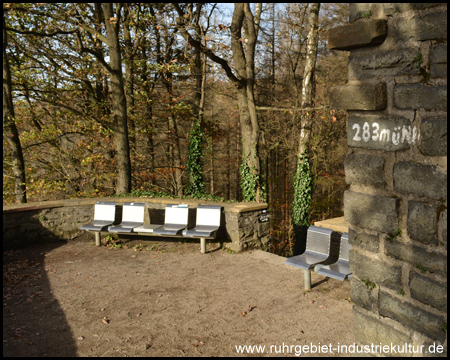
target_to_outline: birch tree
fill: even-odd
[[[312,192],[312,181],[309,164],[308,147],[311,138],[312,116],[312,109],[311,112],[307,111],[303,111],[301,118],[301,126],[299,138],[297,157],[297,169],[294,175],[294,194],[293,209],[292,213],[294,226],[296,233],[296,245],[294,251],[294,255],[302,250],[299,246],[298,242],[303,242],[301,237],[305,235],[305,231],[309,224],[309,207],[311,202]],[[310,7],[308,41],[305,66],[302,84],[302,93],[301,108],[311,108],[313,104],[313,83],[314,73],[317,55],[318,37],[318,21],[319,17],[320,3],[312,3]]]

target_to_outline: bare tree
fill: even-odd
[[[7,140],[12,152],[12,164],[14,176],[14,192],[17,203],[27,203],[26,195],[25,168],[23,154],[17,128],[15,122],[15,116],[12,95],[12,90],[10,66],[6,50],[8,43],[5,19],[5,10],[3,13],[3,121],[6,134]]]
[[[236,76],[226,60],[218,56],[210,49],[192,36],[187,29],[189,15],[186,11],[187,6],[181,6],[177,3],[172,3],[178,13],[177,24],[180,33],[189,44],[202,52],[209,58],[220,65],[237,89],[243,150],[243,162],[251,179],[251,188],[246,192],[251,194],[247,197],[243,195],[245,200],[262,200],[262,192],[260,175],[260,160],[258,152],[260,131],[256,110],[254,93],[255,71],[255,49],[258,36],[262,5],[261,3],[256,4],[254,15],[248,3],[236,3],[231,21],[231,45],[236,74]],[[241,34],[244,27],[245,35]]]

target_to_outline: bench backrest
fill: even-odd
[[[198,205],[197,210],[196,221],[196,225],[216,226],[220,227],[221,210],[221,206],[203,205]]]
[[[145,204],[146,203],[141,203],[127,202],[123,204],[122,221],[123,222],[137,222],[142,223],[144,222]]]
[[[188,205],[186,204],[167,204],[165,210],[165,218],[164,225],[172,224],[187,225],[188,223]]]
[[[107,221],[114,221],[115,219],[116,207],[116,202],[115,202],[98,201],[95,205],[94,210],[94,220]]]
[[[349,251],[350,251],[352,247],[349,243],[348,241],[349,237],[348,238],[348,233],[343,233],[341,237],[340,244],[340,246],[339,259],[348,260],[349,260]]]
[[[318,227],[312,225],[308,227],[306,245],[306,250],[318,252],[324,254],[329,254],[330,251],[331,235],[333,231],[330,229]]]

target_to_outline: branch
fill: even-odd
[[[8,27],[6,27],[6,30],[9,31],[23,35],[32,35],[46,37],[52,37],[59,34],[65,34],[63,35],[72,34],[74,33],[78,30],[67,30],[69,31],[58,30],[54,32],[50,33],[44,33],[33,31],[23,31]]]
[[[86,31],[94,35],[103,42],[109,45],[109,39],[97,31],[84,24],[82,24],[77,20],[71,19],[66,16],[65,17],[52,14],[53,13],[39,11],[37,10],[24,8],[19,6],[14,6],[14,10],[28,13],[45,17],[49,17],[56,20],[60,21],[64,21],[76,26],[78,26],[82,28]]]
[[[232,71],[226,60],[220,57],[215,54],[208,48],[198,41],[193,39],[192,37],[187,31],[185,27],[185,15],[183,11],[177,3],[173,3],[174,8],[175,8],[179,15],[179,16],[176,20],[178,29],[183,38],[188,42],[188,44],[198,49],[209,58],[213,61],[217,63],[223,68],[226,73],[227,77],[235,84],[242,85],[242,81],[235,76]]]
[[[82,41],[79,32],[77,32],[77,38],[79,43],[80,49],[80,50],[88,53],[94,56],[105,69],[110,73],[114,72],[113,71],[109,65],[110,64],[107,64],[102,55],[98,53],[98,51],[87,48],[82,45]]]
[[[75,114],[82,116],[86,116],[90,118],[101,125],[106,129],[110,129],[112,130],[110,126],[105,122],[103,122],[98,119],[75,108],[70,106],[66,103],[62,103],[42,98],[34,98],[39,101],[50,104],[67,109]]]
[[[68,131],[70,132],[66,132],[55,137],[54,138],[43,141],[25,146],[23,146],[24,151],[25,150],[32,147],[41,145],[46,143],[50,143],[55,141],[60,138],[70,134],[79,134],[84,135],[86,134],[76,131]]]

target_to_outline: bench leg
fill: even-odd
[[[96,232],[94,233],[95,235],[95,240],[96,246],[100,246],[101,244],[101,237],[100,232]]]
[[[201,252],[203,255],[206,251],[206,239],[204,238],[200,238]]]
[[[311,288],[311,271],[309,270],[304,270],[304,289],[306,290],[310,290]]]

